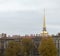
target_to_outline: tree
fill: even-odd
[[[22,55],[22,45],[19,44],[21,43],[14,41],[10,41],[8,44],[8,46],[5,51],[5,56],[15,56]]]
[[[32,52],[34,48],[34,44],[31,38],[23,38],[22,40],[23,48],[23,52],[24,56],[28,56],[31,55],[31,51]]]
[[[39,54],[42,56],[57,56],[57,49],[52,38],[53,37],[47,36],[49,37],[43,37],[38,48]]]

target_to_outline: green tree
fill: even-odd
[[[5,56],[15,56],[22,55],[22,45],[19,43],[21,42],[11,41],[8,43],[8,46],[5,51]]]
[[[43,37],[38,48],[39,54],[42,56],[57,56],[57,49],[52,38],[53,37],[47,36],[49,37]]]
[[[31,51],[32,52],[34,48],[34,44],[32,39],[30,38],[23,38],[22,40],[23,48],[23,52],[24,56],[28,56],[31,55]]]

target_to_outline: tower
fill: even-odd
[[[43,24],[43,29],[41,33],[41,36],[47,36],[48,34],[47,30],[46,29],[46,19],[45,14],[45,10],[44,8],[44,13]]]

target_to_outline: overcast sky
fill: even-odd
[[[43,21],[44,11],[44,7],[46,11],[46,16],[47,30],[49,33],[50,34],[58,34],[56,33],[60,32],[60,0],[0,0],[0,33],[7,33],[9,35],[15,35],[16,34],[21,35],[30,34],[28,35],[33,34],[40,34],[40,33],[42,30]]]

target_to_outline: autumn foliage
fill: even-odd
[[[40,56],[57,56],[57,49],[52,38],[53,37],[47,36],[49,37],[43,37],[38,48],[38,49]]]

